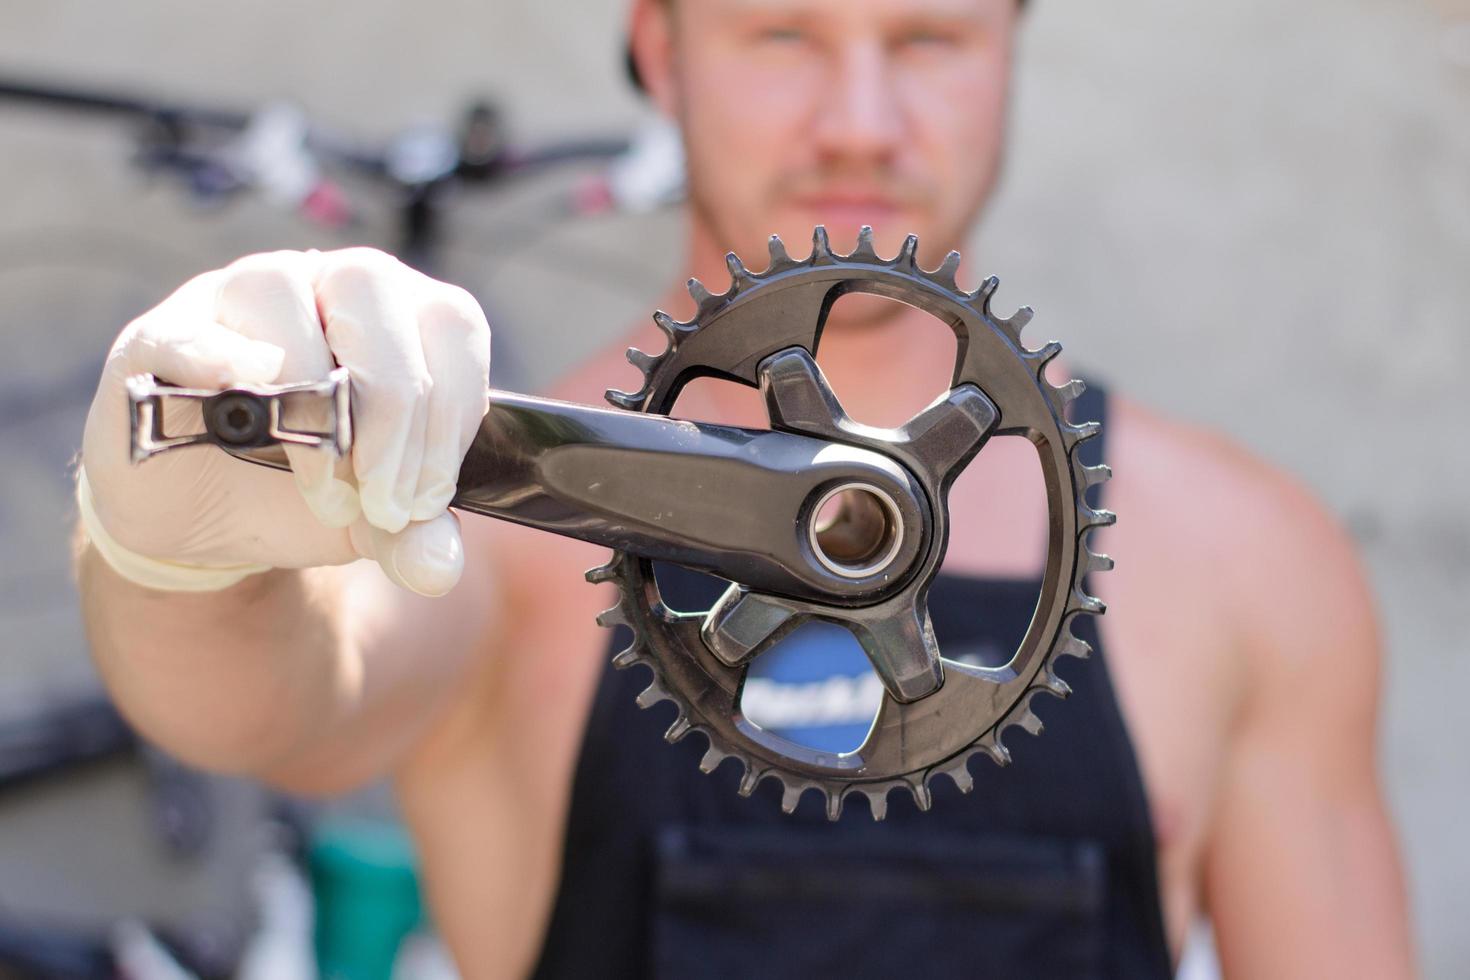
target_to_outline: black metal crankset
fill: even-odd
[[[655,678],[638,703],[672,699],[680,709],[669,740],[700,730],[711,742],[700,767],[708,771],[730,756],[744,764],[743,794],[770,775],[781,780],[788,811],[808,788],[819,789],[834,820],[848,794],[862,792],[880,819],[892,788],[904,787],[927,809],[930,780],[941,771],[969,789],[968,759],[977,752],[1007,763],[1001,734],[1009,724],[1040,730],[1028,701],[1037,690],[1064,696],[1067,687],[1050,669],[1056,656],[1087,652],[1068,627],[1073,616],[1103,610],[1082,588],[1083,576],[1111,565],[1083,545],[1087,530],[1113,520],[1084,503],[1084,490],[1108,477],[1106,467],[1082,467],[1074,450],[1097,426],[1069,424],[1064,411],[1082,383],[1053,386],[1042,376],[1058,345],[1027,349],[1019,338],[1030,309],[1002,319],[992,314],[993,277],[972,293],[956,287],[957,252],[932,273],[917,266],[912,235],[894,259],[879,259],[866,228],[852,254],[835,254],[819,228],[809,258],[794,261],[774,237],[768,269],[752,274],[731,254],[731,285],[718,296],[691,280],[698,311],[688,323],[654,314],[670,343],[660,355],[628,351],[646,380],[639,392],[608,392],[618,411],[497,391],[461,469],[452,507],[608,546],[615,556],[587,577],[618,584],[619,600],[600,622],[632,627],[634,642],[614,663],[648,665]],[[1049,539],[1042,588],[1031,626],[1009,664],[981,668],[943,658],[930,625],[926,593],[943,560],[948,530],[947,492],[958,474],[994,435],[1024,435],[1038,452],[1048,497]],[[204,391],[171,387],[145,376],[129,380],[134,462],[186,445],[211,444],[253,463],[289,470],[284,444],[309,445],[340,454],[351,452],[350,378],[340,369],[320,383]],[[885,295],[926,311],[952,327],[960,344],[950,391],[902,427],[878,430],[847,417],[813,358],[834,299],[850,291]],[[850,628],[883,684],[885,697],[865,743],[851,753],[821,753],[759,728],[740,711],[740,692],[751,661],[801,623],[815,618]],[[751,430],[666,417],[685,383],[709,374],[761,389],[772,430]],[[711,610],[676,613],[661,603],[651,563],[673,562],[732,582]],[[186,436],[164,432],[164,405],[179,398],[200,403],[203,430]],[[327,410],[325,427],[303,432],[285,422],[302,399]]]

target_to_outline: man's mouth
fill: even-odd
[[[825,226],[833,238],[835,244],[839,242],[850,244],[863,226],[872,226],[877,229],[887,229],[897,224],[901,208],[891,199],[842,199],[803,199],[796,204],[803,224]]]
[[[824,225],[839,238],[853,237],[862,225],[871,225],[878,229],[891,224],[898,220],[908,206],[902,196],[873,188],[823,188],[792,195],[788,198],[790,206],[801,214],[804,221]]]
[[[804,210],[819,212],[839,212],[870,211],[876,214],[888,214],[900,209],[902,205],[898,199],[890,195],[838,192],[801,195],[794,198],[795,205]]]

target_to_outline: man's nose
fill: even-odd
[[[870,162],[891,156],[899,146],[903,133],[903,118],[888,57],[881,43],[853,44],[843,49],[832,62],[832,69],[816,123],[815,134],[820,150],[828,156]]]

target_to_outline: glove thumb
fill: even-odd
[[[358,554],[376,561],[390,580],[401,587],[423,596],[438,597],[448,593],[460,579],[464,565],[464,555],[459,523],[455,515],[447,511],[430,520],[410,523],[402,532],[390,533],[359,519],[352,526],[350,532],[351,541]]]

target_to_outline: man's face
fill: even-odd
[[[994,182],[1001,148],[1016,0],[672,0],[657,31],[667,30],[668,44],[645,45],[643,51],[666,52],[667,64],[654,64],[653,93],[683,127],[688,155],[691,204],[720,247],[759,256],[770,233],[779,233],[799,255],[815,224],[826,224],[836,248],[849,249],[861,224],[873,225],[881,254],[893,254],[906,233],[918,233],[924,259],[933,265],[945,250],[960,245]]]

